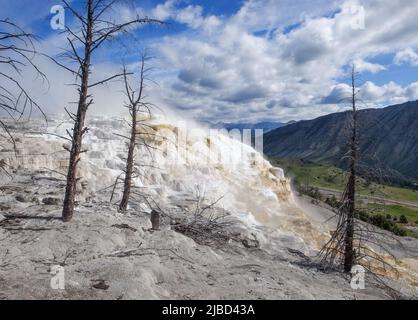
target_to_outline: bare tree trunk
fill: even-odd
[[[126,70],[124,70],[124,77],[125,83],[126,93],[129,99],[129,107],[131,115],[131,133],[128,150],[128,155],[127,159],[124,186],[123,196],[119,207],[120,211],[126,211],[128,204],[131,192],[132,181],[132,177],[134,165],[134,155],[136,143],[137,131],[138,113],[142,98],[143,94],[145,73],[145,64],[146,56],[142,55],[142,60],[140,76],[140,85],[138,95],[135,99],[135,91],[130,90],[128,82]]]
[[[76,30],[66,26],[67,37],[71,50],[66,50],[65,55],[72,61],[76,61],[78,65],[78,69],[76,70],[57,61],[51,57],[50,58],[61,67],[72,73],[80,83],[77,83],[79,94],[78,108],[76,114],[70,112],[66,109],[67,113],[74,122],[73,133],[68,132],[72,144],[70,150],[70,156],[65,195],[62,216],[63,220],[67,222],[71,220],[74,212],[74,206],[77,183],[79,179],[76,175],[81,154],[85,152],[82,148],[82,144],[83,136],[89,131],[85,126],[86,115],[89,107],[93,102],[89,93],[89,89],[105,83],[123,75],[119,74],[113,75],[105,79],[92,84],[89,83],[91,67],[91,60],[92,54],[104,44],[125,31],[135,24],[149,24],[153,23],[162,24],[162,22],[158,20],[146,18],[142,19],[136,18],[133,20],[119,24],[105,18],[111,9],[117,5],[118,0],[86,0],[85,13],[79,13],[76,8],[67,0],[62,0],[65,5],[65,9],[72,14],[74,19],[78,24]]]
[[[344,268],[345,272],[351,272],[355,260],[354,241],[354,231],[356,188],[356,170],[358,154],[357,149],[358,145],[357,132],[357,113],[356,102],[355,79],[355,68],[353,65],[352,74],[352,132],[350,148],[350,174],[347,189],[347,222],[345,239]]]
[[[82,139],[87,130],[88,129],[84,127],[87,110],[89,105],[87,102],[88,96],[88,89],[91,60],[91,49],[93,33],[93,0],[88,0],[87,5],[87,10],[88,14],[87,21],[87,27],[85,49],[85,57],[81,69],[81,83],[79,100],[78,105],[78,109],[73,131],[69,165],[67,177],[67,181],[62,216],[64,221],[67,222],[71,220],[73,216],[77,181],[77,169],[80,159],[82,144]]]
[[[324,245],[319,254],[322,258],[322,262],[331,265],[343,266],[344,272],[350,273],[354,265],[358,265],[363,267],[367,271],[378,281],[388,289],[390,295],[399,298],[398,293],[385,282],[384,278],[389,274],[399,275],[399,270],[397,270],[397,258],[393,255],[392,248],[392,241],[397,242],[401,248],[402,244],[393,236],[386,234],[383,236],[379,228],[372,225],[367,222],[362,222],[355,219],[356,207],[356,184],[357,168],[359,156],[359,129],[357,103],[356,76],[355,65],[353,65],[351,76],[351,92],[349,98],[352,109],[351,128],[349,142],[349,176],[336,217],[338,218],[336,230],[332,234],[331,239]],[[390,238],[390,243],[385,243],[386,238]],[[392,259],[392,263],[388,262]]]
[[[158,211],[154,210],[152,210],[151,214],[151,218],[152,230],[156,230],[156,231],[160,229],[160,213]]]
[[[127,210],[128,202],[130,197],[132,181],[132,177],[134,164],[134,155],[136,142],[137,126],[137,108],[132,108],[132,118],[131,137],[130,137],[128,153],[126,168],[124,184],[124,188],[123,195],[119,208],[122,212]]]

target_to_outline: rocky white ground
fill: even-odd
[[[334,271],[324,271],[317,263],[316,252],[327,238],[331,227],[324,222],[329,211],[312,207],[307,203],[297,204],[287,181],[280,170],[273,168],[258,154],[251,149],[222,136],[208,137],[202,132],[195,132],[186,139],[180,161],[167,161],[180,147],[170,141],[177,139],[182,128],[158,122],[150,124],[153,135],[149,137],[149,143],[160,147],[167,152],[138,148],[142,171],[135,182],[137,189],[128,213],[118,213],[116,204],[121,192],[118,186],[110,203],[114,182],[123,167],[124,144],[113,132],[124,132],[122,120],[92,120],[89,124],[91,130],[85,145],[91,151],[83,156],[80,191],[76,213],[73,221],[65,225],[60,219],[60,209],[65,183],[64,178],[66,153],[62,148],[63,141],[54,136],[34,134],[40,130],[36,123],[16,128],[18,155],[4,143],[0,149],[0,159],[5,159],[11,176],[2,173],[0,187],[0,298],[5,299],[292,299],[391,299],[391,295],[371,279],[366,279],[366,289],[359,291],[351,289],[349,279]],[[191,220],[198,204],[202,207],[217,201],[210,214],[227,214],[228,224],[217,237],[199,238],[178,232],[178,225]],[[416,240],[404,239],[407,248],[401,257],[400,267],[405,275],[404,280],[389,282],[406,298],[413,297],[416,291],[417,273]],[[230,163],[207,163],[207,151],[213,147],[220,154],[225,154],[232,148],[235,154],[243,150],[243,156],[238,166]],[[52,267],[62,265],[65,271],[65,290],[53,290],[50,285]],[[161,230],[150,230],[150,209],[159,209],[163,214]],[[48,132],[62,135],[69,124],[55,121],[48,128]]]

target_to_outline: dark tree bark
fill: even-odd
[[[342,196],[341,202],[336,216],[337,222],[336,230],[332,232],[331,239],[324,245],[319,254],[323,263],[330,265],[337,265],[343,267],[344,272],[351,273],[354,266],[360,266],[379,282],[383,286],[387,289],[389,294],[394,297],[399,298],[399,293],[388,285],[384,279],[389,275],[399,275],[397,258],[393,253],[393,242],[395,242],[402,248],[403,246],[396,237],[382,232],[378,227],[366,222],[356,219],[356,188],[357,168],[359,164],[359,128],[357,103],[362,101],[358,98],[358,89],[356,89],[356,78],[357,76],[354,64],[351,73],[351,90],[350,95],[346,100],[350,101],[351,109],[351,116],[348,146],[349,148],[347,155],[349,159],[349,174],[345,190]]]
[[[152,230],[156,230],[156,231],[160,229],[160,213],[158,211],[154,210],[152,210],[151,214],[151,218]]]
[[[138,125],[137,127],[138,119],[138,112],[140,111],[143,95],[145,73],[145,62],[146,58],[147,57],[143,56],[141,66],[139,91],[136,97],[136,92],[132,90],[128,82],[126,68],[124,71],[124,79],[125,83],[126,95],[128,96],[129,102],[128,108],[130,112],[131,116],[131,131],[130,140],[128,146],[128,154],[125,174],[123,196],[121,202],[119,206],[120,211],[126,211],[128,204],[131,192],[133,170],[134,168],[134,159],[135,147],[137,143],[136,139],[138,132],[137,133]]]
[[[352,97],[351,104],[352,102],[352,129],[350,147],[350,172],[347,187],[347,216],[345,241],[344,264],[344,271],[350,273],[355,261],[354,238],[355,209],[356,191],[356,172],[358,157],[357,115],[356,99],[355,68],[353,65],[351,77]]]
[[[83,135],[87,132],[87,128],[84,127],[87,110],[89,104],[87,103],[88,95],[88,87],[91,62],[91,54],[93,31],[93,25],[94,21],[93,12],[93,0],[88,0],[87,5],[87,24],[85,40],[85,56],[81,66],[81,85],[78,106],[77,116],[74,125],[72,139],[72,147],[70,153],[69,165],[68,169],[65,196],[63,206],[63,219],[66,223],[71,220],[73,216],[77,181],[77,166],[80,160]]]
[[[81,14],[65,0],[63,0],[65,7],[74,17],[79,24],[79,29],[75,31],[66,26],[67,38],[71,49],[63,55],[78,63],[78,70],[74,70],[64,64],[60,63],[54,59],[57,64],[74,74],[79,81],[78,86],[79,95],[78,106],[76,114],[72,113],[66,110],[68,114],[74,122],[73,132],[69,134],[71,141],[70,155],[65,195],[62,215],[63,221],[67,222],[72,219],[74,212],[74,207],[78,178],[77,173],[81,155],[85,151],[81,149],[84,135],[88,132],[85,122],[88,109],[93,102],[89,90],[94,87],[105,83],[118,77],[123,76],[123,74],[113,75],[103,80],[90,85],[90,76],[92,61],[92,54],[106,42],[133,25],[139,24],[162,23],[161,21],[147,18],[141,19],[138,18],[128,22],[118,24],[113,21],[104,21],[106,14],[119,0],[86,0],[85,15]]]
[[[358,155],[358,139],[357,102],[356,75],[355,66],[353,65],[351,73],[351,91],[349,99],[352,110],[351,113],[352,116],[350,124],[351,130],[349,136],[349,150],[348,154],[349,162],[349,175],[345,190],[342,196],[341,205],[338,211],[338,217],[337,228],[333,233],[331,238],[327,244],[323,247],[320,253],[322,260],[332,264],[337,263],[343,266],[345,272],[349,273],[357,262],[357,255],[354,244],[360,240],[357,227],[355,216],[356,206],[356,182]]]

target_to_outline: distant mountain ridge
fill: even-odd
[[[236,129],[240,130],[249,129],[254,130],[259,129],[263,129],[265,133],[287,125],[289,123],[275,122],[270,122],[248,123],[231,123],[218,122],[218,123],[209,125],[213,128],[218,129],[225,129],[229,131],[230,130]]]
[[[416,184],[418,180],[418,101],[414,101],[379,109],[369,109],[359,111],[360,166],[361,173],[369,175],[373,178],[383,177],[395,183],[411,183]],[[313,120],[298,122],[266,133],[264,137],[264,152],[269,156],[303,159],[328,164],[345,167],[346,163],[344,156],[348,150],[348,138],[350,131],[350,125],[351,111],[327,115]]]

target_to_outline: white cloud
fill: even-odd
[[[411,83],[406,89],[406,94],[409,100],[418,100],[418,82],[413,82],[415,83]]]
[[[265,30],[282,29],[288,26],[308,19],[314,17],[329,13],[337,8],[337,4],[343,1],[327,0],[318,0],[314,1],[310,0],[303,0],[293,1],[283,0],[279,1],[275,0],[247,0],[237,13],[230,19],[229,23],[243,28],[249,32],[253,32]]]
[[[361,73],[365,72],[376,73],[386,70],[386,67],[383,66],[379,64],[376,64],[365,61],[361,59],[358,59],[354,61],[353,62],[356,68],[356,71]]]
[[[269,117],[278,118],[283,110],[293,109],[292,114],[295,118],[304,118],[309,114],[321,114],[327,108],[332,111],[344,86],[336,83],[338,79],[346,77],[346,65],[354,62],[359,72],[379,73],[387,67],[367,60],[382,54],[399,51],[408,46],[418,45],[418,37],[415,30],[418,25],[414,12],[418,12],[418,2],[410,0],[402,7],[387,0],[340,1],[319,5],[309,1],[297,1],[248,0],[236,14],[229,18],[215,17],[220,21],[208,36],[201,26],[197,28],[198,34],[184,34],[167,37],[163,43],[159,42],[156,48],[161,54],[162,67],[170,69],[171,77],[163,79],[163,100],[199,118],[235,121],[239,119],[254,120]],[[379,87],[369,82],[362,87],[363,97],[370,102],[375,97],[378,102],[384,104],[408,98],[406,89],[397,90],[392,83]],[[365,15],[364,30],[356,27],[357,11],[352,7],[361,6]],[[333,11],[338,4],[340,10],[332,15],[322,16],[327,12]],[[197,10],[192,17],[199,17]],[[294,25],[289,30],[288,25]]]
[[[347,65],[354,62],[359,72],[379,73],[390,67],[369,62],[383,54],[396,54],[394,63],[418,65],[418,55],[411,48],[418,48],[417,18],[418,4],[417,0],[404,0],[401,7],[396,1],[384,0],[315,0],[246,0],[236,13],[229,16],[207,15],[201,6],[179,0],[167,0],[144,14],[164,20],[174,20],[188,27],[187,31],[158,38],[150,45],[158,57],[158,75],[155,79],[161,85],[150,90],[150,98],[163,105],[171,106],[177,111],[199,119],[218,121],[256,121],[262,119],[285,120],[308,118],[341,110],[339,103],[347,90],[347,85],[340,82],[347,76]],[[373,105],[383,105],[417,98],[417,83],[402,87],[392,82],[379,86],[372,82],[366,82],[360,89],[361,98]],[[364,29],[359,27],[358,12],[364,12]],[[108,65],[96,68],[104,74],[116,66]],[[117,99],[106,97],[115,104]]]
[[[332,89],[329,95],[326,96],[322,101],[323,104],[339,104],[347,101],[352,93],[351,90],[350,86],[344,83],[340,83],[340,84],[335,85]]]
[[[157,5],[151,12],[151,16],[157,19],[163,20],[163,21],[167,20],[172,17],[174,8],[176,1],[177,0],[169,0],[165,2],[165,3]]]
[[[384,87],[380,87],[376,85],[372,82],[368,81],[360,88],[359,95],[364,101],[369,102],[377,101],[382,99],[386,93],[386,91]]]
[[[407,64],[409,64],[413,66],[418,66],[418,55],[415,51],[410,48],[407,48],[407,49],[397,52],[394,59],[394,63],[398,65]]]
[[[393,82],[390,82],[384,85],[380,86],[377,85],[372,82],[368,81],[359,88],[359,96],[362,101],[366,103],[371,104],[376,106],[384,104],[394,104],[411,100],[415,100],[414,96],[417,92],[416,89],[417,89],[416,85],[412,84],[406,87],[403,87]]]
[[[201,6],[196,6],[190,5],[185,8],[181,10],[178,11],[176,15],[176,20],[181,23],[187,24],[188,25],[192,28],[197,28],[201,26],[203,21],[203,19],[202,15],[203,9]]]
[[[393,82],[390,82],[384,85],[379,86],[369,80],[359,87],[356,88],[359,108],[378,107],[384,105],[402,103],[404,102],[418,99],[418,83],[413,83],[405,87],[403,87]],[[334,105],[339,104],[342,106],[350,105],[352,92],[350,86],[343,83],[341,83],[334,86],[327,97],[323,99],[322,103]]]
[[[154,9],[151,10],[150,15],[155,18],[165,21],[172,19],[177,22],[184,24],[193,29],[201,28],[209,32],[214,28],[218,27],[221,23],[221,20],[216,17],[212,15],[205,17],[203,15],[203,7],[196,5],[188,5],[183,8],[178,8],[177,5],[183,2],[178,0],[168,0],[162,4],[157,5]]]

